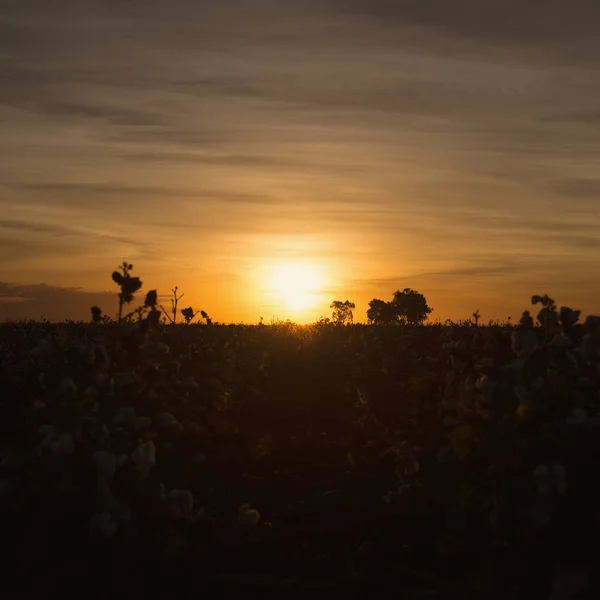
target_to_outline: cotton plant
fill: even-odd
[[[489,404],[493,402],[497,386],[496,382],[486,375],[482,375],[475,383],[475,388],[479,391],[484,402]]]
[[[150,470],[156,463],[156,449],[153,441],[150,440],[139,445],[132,453],[131,458],[135,465],[140,480],[144,480],[148,477]]]
[[[245,503],[239,507],[238,512],[238,523],[242,526],[249,529],[255,528],[258,524],[260,520],[260,514],[257,509],[252,508],[249,503]]]
[[[524,311],[518,326],[511,334],[511,346],[514,353],[519,357],[528,357],[534,354],[540,347],[537,335],[533,325],[533,320],[530,315],[529,311]]]
[[[95,526],[96,530],[94,535],[96,536],[100,533],[106,537],[112,537],[117,525],[114,518],[114,512],[119,506],[112,495],[111,483],[117,468],[122,463],[123,457],[117,457],[114,453],[107,451],[98,451],[91,455],[97,470],[97,481],[96,512],[94,517],[96,520]]]

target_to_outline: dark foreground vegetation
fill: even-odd
[[[598,598],[600,516],[600,319],[591,317],[579,324],[577,311],[549,308],[539,325],[526,313],[517,326],[314,325],[223,326],[211,324],[165,325],[146,319],[140,322],[77,324],[10,323],[0,326],[1,522],[7,590],[17,578],[20,592],[65,594],[66,579],[83,578],[78,592],[87,597],[139,596],[154,597],[220,597],[233,595],[292,597],[338,592],[346,597],[461,598]]]

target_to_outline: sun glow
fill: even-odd
[[[276,266],[269,277],[268,287],[273,296],[287,308],[293,311],[302,311],[315,307],[320,299],[324,285],[324,276],[322,271],[314,265],[309,263],[289,263]]]

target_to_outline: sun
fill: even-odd
[[[302,311],[312,308],[319,302],[324,283],[324,276],[322,271],[315,265],[308,263],[288,263],[275,266],[269,276],[268,287],[276,299],[292,311]]]

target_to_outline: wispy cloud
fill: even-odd
[[[188,281],[198,296],[221,297],[223,311],[235,319],[237,283],[216,277],[212,292],[206,273],[234,272],[242,279],[256,262],[300,256],[346,261],[346,272],[360,271],[365,299],[386,284],[374,281],[399,273],[413,274],[439,298],[460,297],[476,281],[484,281],[488,294],[495,295],[499,279],[507,288],[553,280],[568,293],[560,274],[570,272],[572,284],[589,279],[589,267],[600,262],[594,211],[600,192],[598,181],[599,8],[592,0],[541,3],[512,0],[433,2],[374,0],[265,0],[92,2],[34,0],[30,2],[4,2],[0,10],[0,117],[4,126],[0,157],[0,272],[16,280],[82,283],[88,289],[102,289],[101,273],[128,255],[167,287],[171,276]]]

